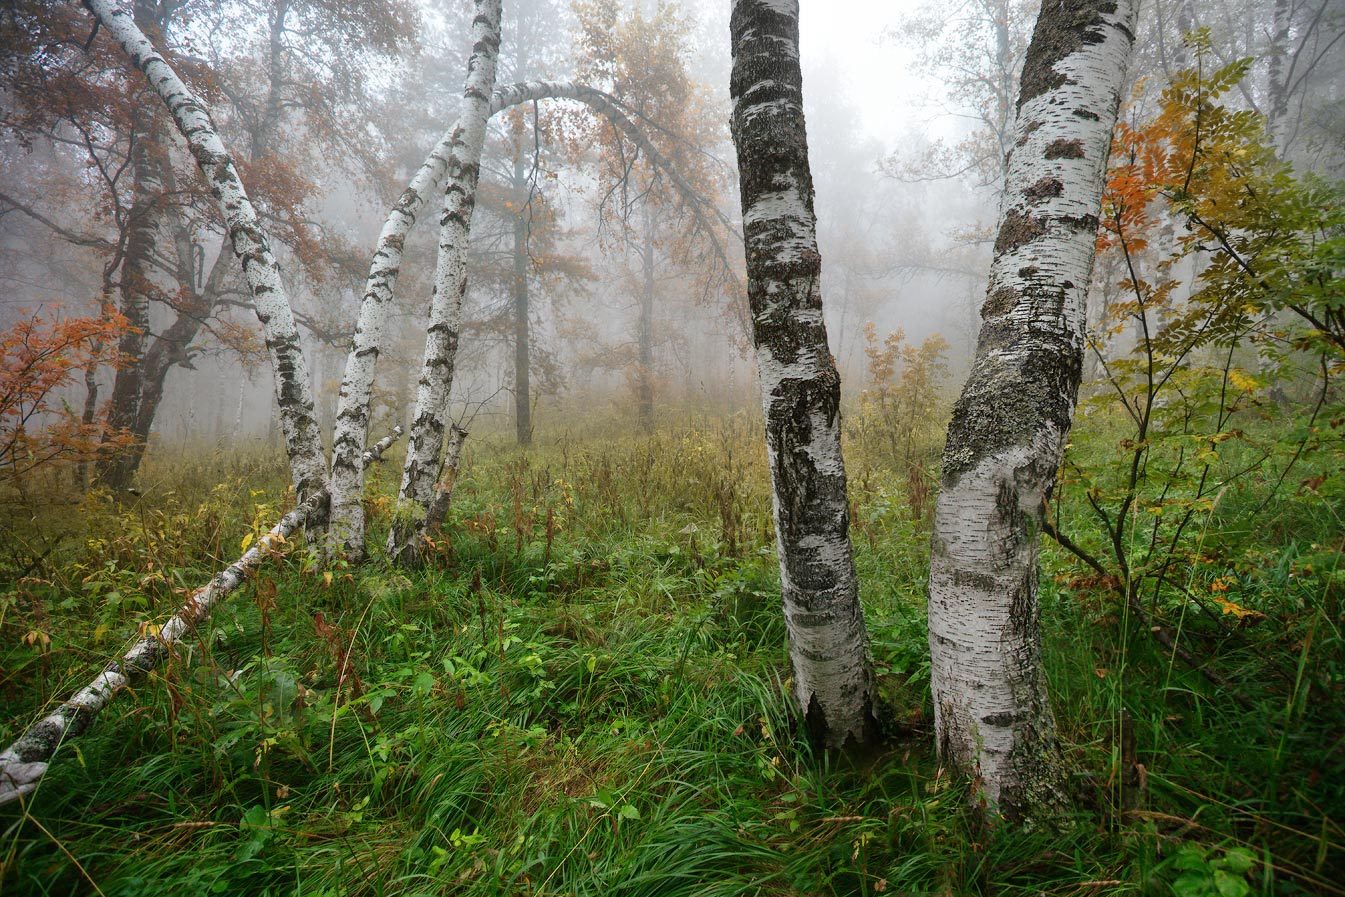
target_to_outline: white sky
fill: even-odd
[[[921,5],[917,0],[893,0],[884,3],[873,0],[801,0],[800,37],[805,96],[811,84],[830,80],[844,90],[849,105],[856,111],[861,132],[882,142],[885,147],[892,148],[917,122],[924,124],[930,117],[930,110],[919,108],[929,84],[912,73],[912,51],[883,33]]]

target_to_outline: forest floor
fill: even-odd
[[[965,810],[965,787],[939,770],[933,752],[924,607],[931,497],[858,447],[850,448],[854,537],[888,740],[879,754],[856,761],[813,752],[794,726],[786,696],[787,669],[759,424],[746,416],[695,421],[641,438],[588,431],[522,452],[491,436],[472,435],[446,535],[425,569],[400,573],[377,560],[349,570],[327,568],[298,543],[235,597],[169,666],[105,712],[88,734],[63,747],[39,791],[23,806],[0,807],[0,893],[142,895],[866,895],[1345,894],[1345,652],[1339,555],[1324,563],[1320,541],[1340,528],[1305,495],[1287,499],[1274,522],[1252,528],[1211,521],[1190,582],[1219,582],[1243,615],[1231,630],[1182,614],[1179,638],[1237,690],[1220,689],[1172,655],[1062,553],[1047,549],[1042,603],[1047,666],[1062,741],[1075,774],[1078,812],[1053,831],[978,830]],[[193,458],[164,452],[141,473],[142,495],[119,502],[97,492],[28,520],[9,513],[5,551],[30,558],[62,534],[41,564],[0,567],[0,739],[6,742],[90,678],[137,630],[153,624],[274,520],[283,505],[284,468],[275,457],[202,451]],[[374,473],[370,495],[394,494],[397,458]],[[370,499],[375,541],[390,523],[391,499]]]

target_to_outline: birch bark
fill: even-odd
[[[797,0],[733,0],[731,23],[733,62],[730,89],[733,105],[731,128],[738,155],[750,309],[765,416],[783,600],[796,699],[814,739],[833,748],[870,741],[875,735],[871,710],[873,682],[850,541],[846,477],[840,442],[839,377],[828,347],[820,287],[821,260],[816,243],[813,192],[803,115]]]
[[[462,313],[462,304],[467,285],[466,252],[495,77],[500,40],[501,0],[476,0],[476,13],[472,24],[473,40],[456,137],[449,159],[449,177],[445,193],[426,345],[400,490],[401,512],[396,516],[388,541],[388,551],[394,560],[413,560],[417,554],[426,513],[433,498],[444,441],[446,411],[451,388]],[[407,512],[408,506],[419,513],[419,519]]]
[[[1085,298],[1091,274],[1107,155],[1133,43],[1138,0],[1065,0],[1040,14],[1025,60],[1016,125],[976,358],[950,423],[934,529],[929,594],[929,636],[938,746],[943,758],[972,777],[989,813],[1013,820],[1036,821],[1065,803],[1063,769],[1041,661],[1038,603],[1038,535],[1043,507],[1053,487],[1076,401],[1085,345]]]
[[[293,316],[267,236],[233,164],[204,106],[154,48],[129,15],[112,0],[85,0],[85,5],[142,72],[167,107],[216,199],[220,202],[233,250],[239,259],[253,298],[255,311],[262,326],[275,377],[275,389],[293,482],[302,503],[318,492],[326,493],[326,465],[316,418],[308,373]]]
[[[96,717],[127,686],[142,679],[171,655],[177,645],[193,633],[219,603],[227,598],[297,530],[323,511],[327,497],[325,490],[318,490],[287,514],[241,556],[188,598],[181,608],[155,633],[147,635],[132,644],[119,661],[114,661],[86,686],[25,732],[0,755],[0,805],[34,792],[61,744],[86,732]],[[364,454],[366,464],[377,461],[403,431],[398,427]]]
[[[333,441],[331,523],[333,543],[349,557],[358,558],[364,555],[363,483],[362,468],[356,463],[364,447],[369,421],[369,407],[383,331],[399,275],[404,243],[428,197],[437,189],[445,174],[456,142],[461,138],[460,125],[455,124],[428,156],[385,220],[371,264],[339,395]],[[703,229],[709,234],[718,215],[628,117],[613,97],[599,90],[571,81],[537,80],[517,83],[494,91],[490,106],[491,116],[516,105],[548,99],[571,99],[582,103],[607,120],[638,147],[652,165],[668,177]],[[726,252],[716,238],[713,250],[728,277],[735,277]]]

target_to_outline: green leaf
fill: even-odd
[[[240,823],[243,827],[254,828],[264,828],[269,827],[270,819],[269,815],[265,807],[258,805],[254,805],[245,812]]]
[[[624,804],[619,809],[618,814],[621,819],[630,820],[639,820],[641,816],[637,808],[630,804]]]
[[[1228,850],[1223,860],[1223,866],[1231,872],[1240,875],[1244,875],[1252,869],[1256,862],[1254,854],[1246,848],[1239,847]]]
[[[424,695],[428,694],[434,689],[436,682],[434,676],[427,671],[422,671],[415,676],[412,684],[414,692],[418,695]]]
[[[1208,876],[1203,872],[1192,871],[1184,873],[1172,882],[1172,890],[1175,897],[1206,897],[1210,891],[1210,884]]]
[[[1221,897],[1246,897],[1250,892],[1250,888],[1243,877],[1231,873],[1222,869],[1215,869],[1214,874],[1214,882],[1216,890]]]
[[[1180,870],[1205,872],[1208,866],[1203,850],[1192,845],[1185,845],[1176,852],[1171,861],[1173,867]]]

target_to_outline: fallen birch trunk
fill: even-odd
[[[89,684],[33,726],[0,755],[0,805],[34,792],[60,744],[85,732],[97,716],[125,687],[143,678],[172,653],[172,649],[207,619],[215,606],[227,597],[311,516],[325,505],[328,497],[325,490],[318,490],[286,515],[236,561],[215,576],[208,584],[192,594],[178,612],[155,633],[148,634],[135,643],[118,661],[114,661]],[[398,427],[363,454],[367,465],[378,460],[403,431]]]

